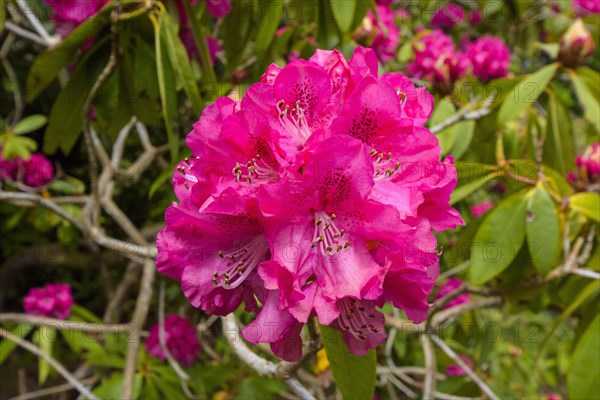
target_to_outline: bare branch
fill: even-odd
[[[495,394],[483,380],[481,380],[465,362],[440,338],[436,335],[431,334],[430,337],[431,341],[435,344],[455,362],[460,366],[463,370],[479,387],[490,399],[495,400],[499,400],[499,397],[495,395]]]
[[[433,399],[433,394],[436,388],[436,375],[437,371],[435,354],[432,343],[428,335],[425,334],[421,336],[423,350],[425,361],[425,365],[426,371],[423,394],[423,400],[429,400]]]
[[[83,395],[92,400],[100,400],[91,391],[74,376],[61,364],[56,359],[44,352],[37,346],[32,343],[18,337],[0,327],[0,336],[9,340],[32,353],[38,357],[44,360],[50,365],[74,387]]]
[[[134,325],[130,324],[103,324],[83,322],[71,321],[19,313],[2,313],[0,316],[0,323],[15,323],[32,325],[37,326],[46,326],[58,329],[59,330],[72,330],[92,333],[96,336],[108,333],[127,333],[136,330]]]

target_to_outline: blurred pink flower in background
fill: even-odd
[[[461,52],[457,52],[451,37],[439,30],[434,31],[423,31],[417,35],[417,40],[414,42],[413,47],[415,54],[414,60],[407,65],[408,71],[414,76],[420,79],[425,79],[431,83],[444,95],[451,93],[454,87],[454,83],[464,75],[470,67],[470,62],[468,56]]]
[[[53,179],[54,175],[54,168],[51,162],[41,153],[32,153],[29,159],[25,159],[16,157],[11,160],[6,160],[0,155],[0,179],[4,180],[19,181],[30,187],[40,187],[45,185]],[[0,154],[2,150],[0,146]]]
[[[54,20],[57,32],[63,37],[66,36],[79,25],[95,15],[104,5],[108,4],[110,0],[88,0],[84,1],[78,0],[44,0],[47,4],[53,8],[54,12],[51,18]]]
[[[507,76],[509,67],[511,62],[511,54],[510,50],[501,38],[486,35],[476,40],[468,46],[467,54],[473,69],[473,74],[478,78],[485,81],[505,77]]]
[[[74,303],[71,293],[71,288],[68,284],[56,283],[51,283],[39,288],[32,288],[23,299],[23,306],[26,313],[32,315],[63,319],[67,318],[71,314],[71,309]]]
[[[438,289],[436,296],[436,301],[455,291],[463,284],[462,280],[458,278],[453,277],[448,279],[446,283]],[[457,297],[448,302],[443,308],[450,308],[470,301],[470,297],[469,293],[462,293]]]
[[[600,14],[600,0],[572,0],[572,6],[577,16],[584,16],[588,14]]]
[[[576,161],[577,166],[584,169],[590,179],[600,175],[600,142],[595,142],[587,147],[585,151],[582,155],[578,155]]]
[[[466,372],[457,364],[453,364],[446,367],[446,375],[449,377],[453,377],[462,376],[466,375]],[[470,357],[466,355],[461,355],[460,358],[468,367],[472,369],[473,365],[473,363]]]
[[[464,21],[464,12],[462,8],[456,4],[452,3],[449,3],[437,11],[433,16],[430,22],[431,26],[436,28],[449,29]]]
[[[485,201],[471,206],[470,210],[474,217],[477,218],[484,214],[494,206],[494,203],[491,201]]]
[[[164,318],[164,326],[166,347],[173,358],[185,366],[191,366],[198,357],[200,353],[200,344],[196,334],[196,329],[187,319],[176,314],[170,314]],[[159,323],[155,323],[150,329],[148,338],[146,340],[146,348],[151,355],[164,361],[167,358],[160,344],[159,331]]]
[[[372,24],[375,28],[376,34],[370,46],[375,52],[379,60],[383,63],[395,58],[399,42],[400,29],[395,22],[394,14],[389,5],[382,5],[376,5],[377,16],[376,17],[370,9],[367,14],[367,18],[370,18]]]

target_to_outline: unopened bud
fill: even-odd
[[[575,68],[583,64],[587,58],[591,55],[594,50],[595,46],[591,33],[587,29],[581,19],[577,19],[575,23],[568,29],[561,39],[558,59],[565,67]]]

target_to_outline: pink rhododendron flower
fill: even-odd
[[[56,283],[48,284],[40,288],[34,288],[30,290],[24,298],[23,305],[25,312],[32,315],[63,319],[67,318],[71,314],[71,309],[74,303],[71,293],[71,288],[68,284]]]
[[[469,23],[473,26],[477,25],[481,22],[482,16],[482,15],[481,11],[477,8],[473,9],[472,9],[469,14]]]
[[[49,183],[54,178],[54,168],[51,162],[41,153],[33,153],[28,160],[16,157],[11,160],[5,160],[0,154],[0,180],[18,181],[23,183],[28,186],[35,187],[40,187]],[[1,146],[0,153],[1,154]]]
[[[338,50],[317,50],[309,60],[294,60],[283,68],[273,64],[264,72],[261,81],[249,87],[239,102],[223,97],[207,108],[186,139],[194,156],[178,165],[173,187],[178,200],[165,212],[166,226],[158,236],[157,270],[182,282],[180,287],[193,305],[213,314],[226,315],[244,303],[248,311],[259,309],[255,319],[241,331],[245,339],[253,343],[269,342],[274,353],[287,361],[302,357],[301,329],[311,316],[317,316],[320,322],[342,331],[352,353],[363,354],[386,339],[382,314],[377,310],[387,301],[402,309],[416,322],[424,321],[429,307],[427,300],[439,272],[434,230],[441,231],[463,223],[459,213],[448,205],[457,177],[452,158],[441,161],[438,140],[423,126],[434,108],[432,96],[402,75],[393,73],[380,76],[374,50],[358,47],[349,61]]]
[[[511,61],[511,55],[510,50],[500,38],[491,36],[483,36],[469,45],[467,53],[471,64],[473,68],[473,74],[480,79],[486,81],[507,76],[508,71]]]
[[[493,207],[494,203],[490,201],[485,201],[471,206],[470,210],[474,217],[477,218],[484,214]]]
[[[549,393],[546,399],[549,400],[563,400],[563,398],[560,394],[554,393]]]
[[[469,58],[461,52],[456,51],[451,37],[438,30],[433,31],[423,31],[417,36],[417,40],[414,44],[415,59],[408,66],[408,71],[414,76],[420,79],[424,79],[430,82],[444,95],[451,93],[455,82],[464,75],[470,67]]]
[[[164,331],[166,347],[173,358],[185,366],[191,366],[200,354],[200,344],[196,335],[196,330],[187,319],[176,314],[170,314],[164,318]],[[159,329],[159,323],[155,323],[150,329],[149,334],[145,344],[148,352],[153,356],[159,358],[164,361],[167,358],[160,344]]]
[[[467,373],[457,364],[453,364],[446,367],[446,375],[450,377],[464,376]],[[472,369],[473,365],[472,361],[469,356],[463,354],[460,358],[468,367]]]
[[[460,23],[464,21],[464,13],[463,9],[459,6],[453,3],[449,3],[436,12],[433,16],[430,22],[431,26],[444,29],[449,29]]]
[[[57,32],[63,37],[67,36],[69,33],[82,23],[93,16],[105,5],[110,2],[107,0],[68,1],[61,0],[43,0],[55,10],[52,16],[55,23]]]
[[[438,300],[455,291],[463,284],[462,280],[455,278],[449,278],[445,284],[439,288],[436,297],[437,301]],[[469,293],[463,293],[458,296],[447,303],[443,308],[450,308],[470,301],[470,297]]]
[[[375,52],[379,60],[383,63],[395,58],[399,42],[400,31],[394,20],[394,14],[389,5],[383,4],[378,4],[376,7],[377,17],[370,9],[365,17],[370,19],[376,33],[370,46]]]
[[[596,142],[587,147],[583,155],[578,155],[576,160],[577,166],[584,170],[589,178],[592,179],[595,177],[600,176],[600,142]]]
[[[230,0],[205,0],[207,11],[212,15],[217,18],[223,18],[227,16],[231,11],[232,6]]]
[[[600,14],[600,1],[596,0],[573,0],[572,3],[573,8],[578,16],[584,16],[588,14]]]

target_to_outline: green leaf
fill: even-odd
[[[553,63],[526,77],[516,87],[515,86],[504,100],[498,114],[498,125],[502,126],[507,122],[520,116],[530,104],[534,103],[544,90],[554,75],[558,67],[559,63]]]
[[[164,28],[163,30],[167,46],[168,55],[173,69],[177,77],[181,83],[191,103],[194,114],[199,116],[202,111],[202,102],[186,50],[178,36],[175,24],[172,20],[171,14],[166,13],[162,15],[161,24]]]
[[[184,0],[183,3],[186,13],[189,19],[192,31],[201,61],[202,75],[202,81],[205,83],[217,84],[217,79],[212,64],[206,38],[202,28],[202,23],[203,19],[198,19],[198,13],[196,13],[189,0]],[[240,17],[236,11],[230,14],[237,15],[236,20],[245,19],[249,19],[244,13],[244,18]],[[203,1],[199,6],[204,7]]]
[[[93,393],[102,399],[120,399],[121,391],[123,383],[123,375],[120,373],[113,373],[108,379],[104,379],[100,385],[94,389]],[[134,378],[131,400],[138,399],[142,388],[143,378],[142,374],[136,374]]]
[[[340,31],[345,34],[349,32],[352,28],[353,23],[356,11],[357,11],[359,1],[334,0],[330,0],[331,7],[333,16],[335,20]]]
[[[600,381],[598,378],[598,372],[600,369],[600,315],[597,315],[593,321],[588,327],[575,348],[571,361],[571,365],[567,377],[567,382],[569,397],[571,399],[588,399],[597,398],[600,391]]]
[[[91,311],[79,305],[76,304],[72,306],[71,315],[72,319],[81,320],[79,321],[85,322],[98,323],[102,323],[102,319],[96,315]]]
[[[333,49],[339,44],[341,36],[340,32],[336,23],[331,4],[331,0],[323,0],[321,1],[311,0],[306,3],[318,3],[314,6],[318,10],[317,25],[317,37],[320,48]]]
[[[320,331],[324,348],[337,386],[345,399],[371,399],[375,388],[377,359],[375,351],[371,349],[366,356],[357,356],[350,353],[341,332],[335,329],[324,325],[320,325]]]
[[[450,152],[450,154],[456,158],[456,159],[460,159],[468,149],[471,143],[474,134],[476,123],[472,120],[468,121],[461,122],[455,125],[456,127],[455,129],[456,133],[455,138],[455,142]]]
[[[88,18],[71,32],[57,45],[48,49],[36,58],[31,68],[27,81],[27,101],[30,102],[36,98],[55,78],[63,67],[74,60],[75,54],[88,39],[98,33],[109,21],[110,10],[113,4],[106,6],[106,7],[92,18]]]
[[[570,207],[574,210],[580,213],[597,222],[600,222],[600,195],[596,193],[588,192],[582,193],[577,193],[573,195],[569,198],[570,202]]]
[[[50,190],[55,192],[64,194],[68,195],[72,195],[83,194],[85,191],[85,185],[80,180],[73,178],[68,177],[68,180],[56,180],[51,182],[49,186]]]
[[[161,31],[165,30],[163,21],[165,17],[160,16],[160,22],[155,16],[151,16],[151,20],[153,24],[155,35],[155,45],[158,79],[158,83],[161,101],[163,118],[164,118],[170,151],[171,159],[173,160],[177,159],[179,148],[179,140],[173,128],[174,113],[171,112],[171,108],[175,105],[176,100],[171,82],[167,83],[167,72],[165,60],[163,53],[163,41]]]
[[[571,71],[570,76],[578,99],[584,111],[585,118],[595,127],[596,131],[600,133],[600,104],[598,100],[594,95],[593,92],[579,76],[575,73]]]
[[[461,200],[465,198],[470,194],[498,175],[494,172],[487,175],[465,184],[455,189],[451,195],[450,204],[454,204]]]
[[[37,115],[32,115],[25,118],[18,122],[13,129],[13,132],[18,135],[29,133],[34,131],[46,125],[47,121],[47,117],[40,114],[35,114]]]
[[[257,26],[256,41],[256,52],[259,56],[265,53],[273,40],[276,31],[280,21],[283,8],[283,1],[279,0],[278,1],[265,3],[262,10]]]
[[[16,343],[7,339],[5,339],[0,342],[0,365],[2,365],[6,359],[18,345]],[[32,326],[24,324],[19,324],[11,333],[21,339],[25,338],[29,334],[33,328]]]
[[[525,223],[527,204],[525,197],[521,192],[502,202],[489,212],[476,234],[474,240],[472,254],[473,261],[470,272],[470,278],[473,284],[480,285],[497,276],[508,267],[516,256],[525,238]]]
[[[548,119],[548,126],[543,149],[543,162],[555,169],[565,176],[575,167],[575,154],[571,121],[567,110],[553,91],[548,91],[549,96]]]
[[[444,121],[455,113],[456,109],[452,102],[444,98],[437,104],[429,122],[429,126],[432,127]],[[436,136],[442,149],[442,154],[448,154],[456,142],[457,136],[457,129],[458,123],[451,126],[436,134]]]
[[[39,346],[41,351],[45,354],[51,357],[53,345],[56,337],[56,329],[51,327],[45,326],[41,326],[35,333],[34,338],[34,342]],[[42,385],[46,380],[50,372],[50,366],[46,360],[40,357],[38,360],[39,372],[38,382]]]
[[[534,265],[539,273],[544,276],[555,266],[560,252],[560,231],[559,220],[555,206],[550,195],[542,185],[537,185],[536,188],[528,193],[528,212],[526,230],[528,248]]]

